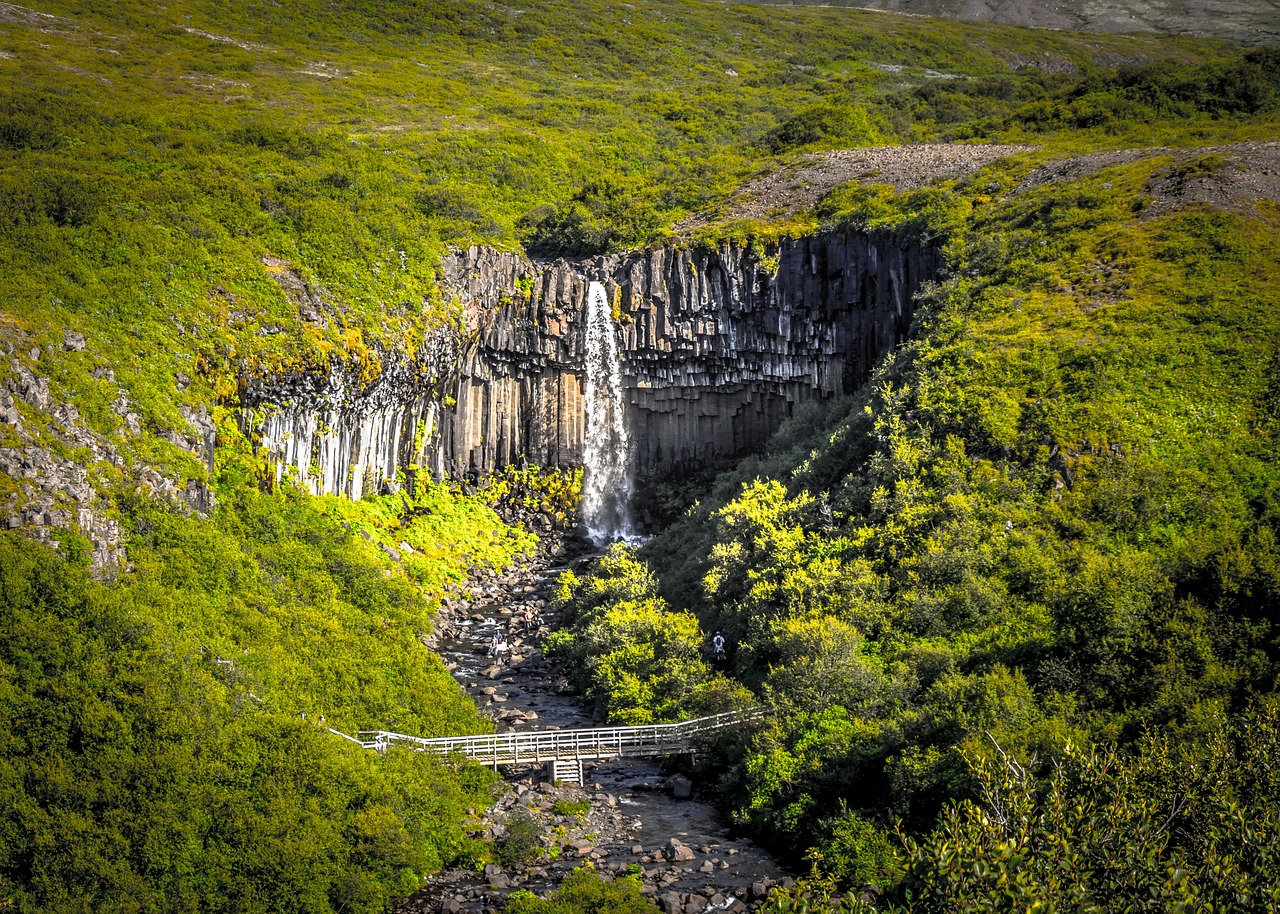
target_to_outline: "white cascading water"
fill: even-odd
[[[633,486],[630,470],[630,441],[624,418],[624,408],[616,329],[607,295],[601,282],[590,282],[586,312],[585,410],[586,414],[582,515],[589,538],[598,546],[619,540],[631,540],[637,537],[629,514]]]

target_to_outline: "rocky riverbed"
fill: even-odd
[[[535,836],[528,862],[493,863],[482,871],[450,870],[436,874],[425,888],[402,906],[401,912],[499,912],[508,894],[520,888],[545,896],[576,867],[589,864],[606,876],[629,872],[641,874],[643,889],[668,914],[698,914],[711,910],[741,912],[757,909],[775,884],[790,885],[791,879],[767,852],[727,827],[716,809],[713,791],[647,761],[619,761],[588,768],[584,786],[550,783],[540,767],[509,768],[493,808],[475,811],[475,831],[499,845]],[[507,572],[475,579],[443,605],[432,643],[483,712],[492,716],[499,731],[597,727],[562,671],[544,657],[539,644],[559,621],[549,602],[550,589],[560,571],[589,557],[589,547],[569,537],[545,535],[543,551]],[[509,654],[498,663],[487,657],[484,649],[497,632],[507,633]],[[529,606],[543,617],[538,631],[526,631],[522,617]]]

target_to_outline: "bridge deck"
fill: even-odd
[[[698,738],[759,717],[758,712],[728,712],[684,722],[633,727],[615,727],[569,730],[517,732],[471,736],[424,738],[380,730],[360,731],[358,739],[332,731],[367,748],[382,752],[392,746],[445,755],[457,753],[490,764],[536,764],[567,760],[592,761],[620,758],[649,758],[691,753],[696,750]]]

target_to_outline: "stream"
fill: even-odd
[[[401,905],[400,912],[499,913],[509,893],[520,888],[545,896],[576,867],[588,863],[606,876],[640,868],[643,890],[667,914],[699,914],[712,910],[738,912],[757,910],[774,884],[790,885],[792,881],[771,855],[726,824],[715,805],[714,787],[694,784],[691,798],[677,799],[671,794],[677,778],[668,776],[657,763],[639,759],[588,765],[583,786],[550,783],[542,766],[504,766],[505,779],[492,809],[475,811],[475,831],[501,845],[512,822],[531,815],[545,839],[538,858],[528,863],[492,864],[483,871],[448,870],[435,874],[424,888]],[[504,573],[475,578],[443,604],[430,642],[483,713],[493,718],[498,732],[599,727],[561,670],[543,656],[539,644],[558,623],[549,595],[559,573],[598,554],[582,542],[550,535],[537,557],[526,559]],[[510,652],[500,663],[486,656],[486,647],[495,633],[506,633]],[[531,604],[545,622],[537,634],[523,631],[523,611]],[[564,803],[588,803],[586,816],[564,815]]]

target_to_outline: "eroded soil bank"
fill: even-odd
[[[520,888],[546,895],[576,867],[588,863],[607,876],[640,868],[644,890],[669,914],[700,914],[711,909],[738,912],[758,909],[772,884],[791,884],[783,868],[765,851],[728,827],[719,814],[712,789],[694,783],[691,798],[677,799],[671,794],[681,779],[646,761],[618,761],[587,768],[585,786],[551,784],[540,767],[503,768],[507,776],[492,810],[476,810],[475,827],[499,845],[524,833],[536,833],[541,849],[531,863],[492,864],[482,872],[449,869],[434,876],[426,888],[401,906],[403,912],[492,912],[500,910],[508,894]],[[482,710],[493,717],[499,731],[598,727],[560,669],[544,658],[539,644],[558,621],[548,599],[557,574],[590,556],[590,549],[576,540],[545,536],[543,552],[503,574],[479,578],[455,594],[442,608],[432,643]],[[484,654],[492,635],[507,632],[510,654],[497,663]],[[523,613],[531,605],[545,620],[538,632],[525,632]],[[589,808],[584,816],[573,814],[584,800]]]

